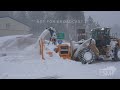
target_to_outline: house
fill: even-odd
[[[13,35],[22,35],[29,34],[30,29],[31,28],[26,25],[12,18],[8,17],[2,17],[4,18],[0,18],[0,36],[4,36]]]

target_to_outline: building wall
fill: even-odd
[[[0,30],[0,36],[4,36],[13,35],[22,35],[29,34],[27,31],[23,30]]]
[[[18,22],[15,20],[8,17],[4,17],[6,18],[0,18],[0,36],[12,35],[16,35],[27,34],[29,33],[30,29],[29,27],[19,22]]]

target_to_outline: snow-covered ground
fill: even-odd
[[[17,37],[15,36],[9,36],[5,37],[0,37],[0,54],[6,53],[6,56],[2,55],[0,57],[0,78],[3,79],[43,79],[83,79],[108,79],[110,78],[115,79],[120,78],[120,69],[119,71],[120,66],[120,62],[112,62],[110,61],[106,62],[102,62],[91,64],[86,64],[84,65],[79,62],[77,62],[70,60],[65,60],[61,58],[60,58],[58,54],[54,53],[53,57],[49,57],[46,53],[45,56],[45,60],[42,60],[39,54],[39,52],[38,48],[34,48],[35,44],[31,42],[30,42],[26,44],[25,40],[23,43],[22,41],[27,39],[27,35],[26,37],[22,36],[22,37],[19,41]],[[45,45],[48,49],[45,50],[51,49],[52,50],[54,46],[50,44],[49,46]],[[20,46],[25,46],[21,48]]]

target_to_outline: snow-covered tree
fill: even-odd
[[[86,32],[87,38],[90,38],[90,34],[92,29],[99,27],[100,27],[100,24],[99,23],[94,21],[94,19],[90,16],[89,16],[86,22]]]
[[[100,25],[97,21],[96,23],[91,16],[89,16],[86,22],[86,28],[87,26],[89,31],[94,28],[100,27]]]
[[[73,35],[74,35],[73,40],[76,40],[76,42],[78,37],[77,36],[77,30],[80,29],[84,29],[85,27],[85,19],[84,12],[82,11],[71,11],[70,14],[72,20],[76,20],[76,23],[71,23],[69,27],[72,26],[71,29],[72,27],[71,31]]]

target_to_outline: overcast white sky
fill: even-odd
[[[85,13],[85,17],[92,16],[92,17],[94,20],[99,22],[101,24],[99,25],[106,26],[114,26],[112,25],[116,24],[120,25],[120,11],[84,11]]]

